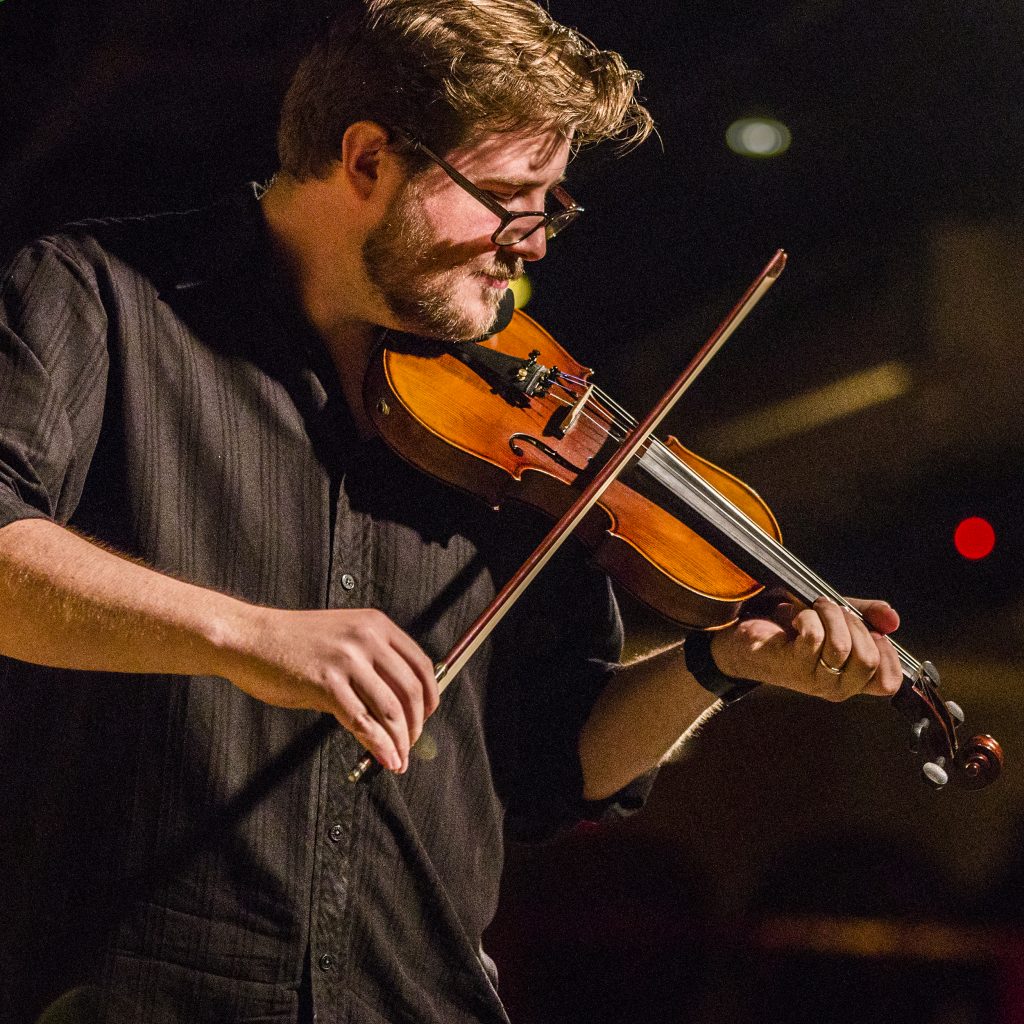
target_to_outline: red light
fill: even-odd
[[[995,533],[993,527],[984,519],[980,517],[969,517],[961,522],[957,527],[954,534],[954,543],[959,554],[968,559],[975,560],[982,559],[991,553],[995,544]]]

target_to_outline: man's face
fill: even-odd
[[[433,164],[409,181],[396,195],[381,222],[370,232],[362,249],[367,277],[400,327],[411,333],[462,341],[481,336],[491,324],[508,283],[522,274],[524,261],[542,258],[546,245],[543,228],[516,245],[497,247],[489,239],[498,226],[498,217],[457,184],[439,167]],[[569,154],[569,140],[555,131],[542,134],[497,133],[451,152],[445,158],[479,188],[487,192],[511,212],[544,209],[547,191],[562,179]]]

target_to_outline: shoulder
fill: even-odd
[[[12,257],[0,280],[5,291],[23,291],[29,288],[85,290],[106,301],[115,296],[120,285],[148,281],[157,292],[185,288],[204,279],[223,262],[239,259],[239,254],[256,243],[259,212],[251,187],[203,207],[121,218],[86,219],[69,224],[26,245]]]

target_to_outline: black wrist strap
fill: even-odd
[[[734,703],[759,685],[758,682],[727,676],[719,669],[712,656],[711,645],[714,633],[706,631],[693,631],[686,638],[683,649],[684,657],[687,668],[690,673],[702,687],[727,704]]]

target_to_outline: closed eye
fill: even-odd
[[[484,189],[494,200],[506,206],[518,199],[523,199],[523,208],[536,209],[537,200],[531,197],[543,187],[539,182],[515,180],[517,181],[492,179],[488,183],[492,187]],[[552,197],[560,201],[559,193],[564,191],[561,187],[562,183],[566,180],[564,176],[545,190],[541,208],[546,209],[550,204]]]

